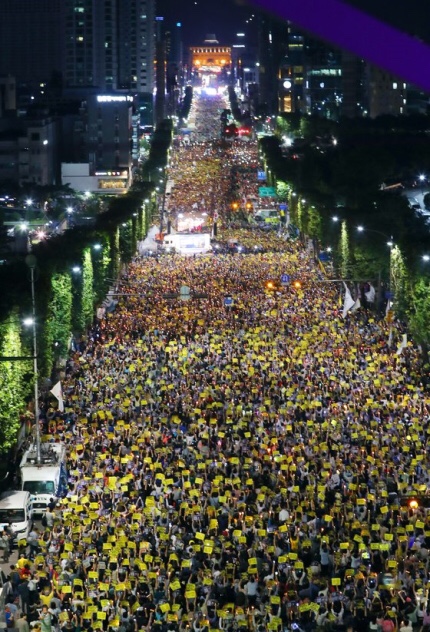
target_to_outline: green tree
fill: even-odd
[[[288,197],[289,192],[290,188],[289,184],[287,182],[278,179],[276,183],[276,192],[279,200],[282,201],[286,200]]]
[[[346,221],[342,221],[341,228],[341,232],[339,246],[339,251],[340,273],[342,278],[347,278],[350,271],[351,257],[349,238],[347,225]]]
[[[29,393],[31,383],[26,383],[26,379],[29,368],[28,362],[12,361],[0,361],[0,450],[6,450],[14,445],[20,425],[19,415],[25,410],[25,398]],[[0,355],[7,357],[19,357],[30,353],[25,350],[21,340],[21,328],[19,321],[18,309],[14,309],[9,315],[7,319],[0,324]]]
[[[119,277],[121,263],[120,250],[120,234],[119,227],[116,227],[115,231],[111,234],[110,239],[110,258],[111,262],[110,267],[110,277],[115,280]]]
[[[395,246],[391,249],[390,258],[390,270],[391,274],[390,283],[390,288],[394,295],[395,300],[394,305],[396,313],[402,316],[406,315],[407,307],[410,301],[410,282],[405,260],[399,247]]]
[[[82,294],[81,298],[82,310],[82,318],[85,328],[92,323],[94,315],[94,306],[95,302],[94,291],[94,282],[93,265],[90,248],[84,249],[82,268]]]
[[[409,328],[416,342],[420,344],[422,348],[424,357],[427,362],[429,361],[430,337],[430,287],[428,279],[422,277],[417,280],[413,289],[413,296],[411,305],[409,311]]]
[[[320,214],[317,209],[313,206],[311,206],[308,211],[308,232],[309,236],[315,239],[321,239],[322,235],[321,233],[322,227],[322,219]]]
[[[109,277],[109,272],[111,261],[109,247],[109,241],[105,235],[98,240],[99,248],[92,248],[93,272],[93,283],[94,299],[95,303],[101,303],[104,299],[110,286]]]
[[[44,375],[49,376],[51,375],[55,362],[58,358],[67,356],[72,329],[72,284],[69,272],[55,272],[51,278],[51,284],[45,321],[43,331],[41,351],[41,357],[42,361],[41,366]]]

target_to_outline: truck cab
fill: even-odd
[[[45,512],[51,499],[63,496],[67,489],[66,452],[64,444],[42,444],[40,447],[40,462],[38,462],[36,445],[32,446],[25,452],[20,465],[20,470],[22,485],[22,490],[30,493],[33,504],[33,512],[39,514]]]
[[[31,496],[29,492],[19,491],[9,491],[5,492],[0,495],[0,532],[7,528],[11,533],[14,541],[18,541],[22,539],[27,539],[32,527],[32,522],[33,512]]]

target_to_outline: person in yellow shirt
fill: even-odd
[[[24,552],[22,552],[21,551],[20,556],[16,564],[18,569],[23,569],[26,565],[31,566],[31,561],[26,558]]]
[[[49,607],[54,596],[54,591],[52,587],[50,586],[45,586],[40,594],[39,600],[42,605],[43,606],[47,605],[45,606]]]

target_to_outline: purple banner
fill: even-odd
[[[356,9],[337,0],[252,0],[252,3],[281,18],[287,20],[316,37],[326,41],[388,71],[399,78],[430,93],[430,46]]]

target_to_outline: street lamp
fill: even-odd
[[[426,262],[430,261],[430,255],[423,255],[422,258],[423,261]]]
[[[394,245],[393,238],[392,236],[388,237],[386,234],[381,231],[373,229],[365,228],[364,226],[360,225],[358,226],[357,227],[357,231],[361,233],[365,231],[368,232],[372,232],[380,235],[386,239],[387,239],[387,244],[391,249]]]
[[[388,288],[389,292],[391,291],[392,281],[392,249],[394,245],[393,237],[391,235],[390,237],[383,232],[375,229],[370,229],[360,225],[356,227],[359,233],[367,232],[371,232],[379,235],[383,237],[387,240],[386,243],[390,250],[389,263],[389,275]]]
[[[33,359],[34,381],[34,398],[35,428],[36,450],[36,458],[37,464],[41,464],[41,445],[39,419],[40,414],[39,407],[39,390],[38,373],[37,350],[36,308],[35,295],[35,271],[37,260],[35,256],[31,254],[26,256],[25,261],[30,270],[31,291],[32,303],[32,318],[26,318],[24,322],[28,326],[32,326],[33,342]]]

